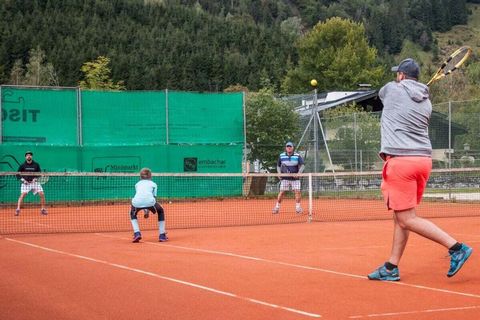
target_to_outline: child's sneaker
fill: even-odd
[[[19,216],[20,214],[20,209],[17,208],[15,211],[15,216]]]
[[[272,214],[278,214],[279,212],[279,210],[280,208],[276,206],[276,208],[275,206],[272,210]]]
[[[43,208],[40,210],[40,213],[43,215],[47,215],[48,214],[47,209]]]
[[[391,271],[387,270],[385,266],[383,265],[369,275],[368,274],[368,279],[371,280],[392,281],[399,281],[400,279],[399,272],[398,268],[395,268]]]
[[[142,238],[141,233],[139,232],[135,232],[133,238],[132,242],[134,243],[138,243]]]
[[[448,277],[451,277],[455,275],[461,268],[470,256],[473,250],[472,248],[464,244],[463,243],[461,247],[459,250],[455,251],[449,250],[450,258],[451,256],[450,268],[447,274]]]
[[[298,206],[296,208],[296,213],[298,214],[302,214],[303,212],[303,211],[302,207]]]
[[[167,237],[166,233],[163,233],[159,235],[159,242],[164,242],[168,241],[168,237]]]

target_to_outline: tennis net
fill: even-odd
[[[286,175],[268,174],[153,174],[152,180],[158,185],[158,199],[165,210],[167,229],[315,222],[390,219],[391,215],[384,205],[380,192],[381,172],[348,173],[306,173],[298,175],[301,181],[303,213],[297,214],[293,192],[286,192],[278,214],[272,212],[280,186],[279,178]],[[14,215],[21,189],[18,172],[0,172],[0,234],[93,232],[130,231],[130,202],[135,192],[135,184],[139,179],[138,174],[122,173],[43,173],[37,179],[41,184],[46,198],[48,215],[41,215],[39,197],[31,192],[25,197],[19,215]],[[433,170],[425,194],[424,199],[418,210],[419,215],[427,217],[480,216],[480,169],[451,169],[447,170]],[[157,229],[157,220],[155,216],[145,219],[140,213],[138,219],[142,230]]]

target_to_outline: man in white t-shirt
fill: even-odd
[[[157,191],[157,184],[151,180],[152,174],[150,168],[143,168],[140,172],[141,180],[136,183],[135,188],[136,192],[134,197],[131,202],[130,218],[134,233],[133,240],[132,242],[136,243],[140,241],[142,238],[137,218],[137,214],[140,210],[144,210],[146,219],[151,211],[154,215],[158,213],[159,241],[164,242],[168,240],[165,230],[165,217],[164,210],[160,204],[156,201]]]

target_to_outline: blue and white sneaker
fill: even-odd
[[[392,281],[399,281],[400,277],[398,268],[395,268],[391,271],[387,270],[385,266],[383,265],[376,270],[368,275],[368,279],[371,280]]]
[[[142,238],[141,233],[139,232],[135,232],[133,238],[132,242],[134,243],[138,243]]]
[[[43,208],[40,210],[40,213],[43,215],[47,215],[48,213],[47,209]]]
[[[159,235],[159,242],[164,242],[168,241],[168,237],[167,237],[166,233],[163,233]]]
[[[449,254],[451,258],[450,264],[450,268],[447,274],[448,277],[451,277],[455,275],[461,268],[470,256],[472,253],[473,249],[470,247],[464,244],[463,243],[460,249],[460,250],[455,251],[449,250]]]

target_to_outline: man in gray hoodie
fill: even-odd
[[[417,216],[415,208],[420,202],[432,168],[432,148],[428,133],[428,126],[432,110],[428,87],[418,81],[420,70],[418,64],[412,59],[407,59],[391,69],[396,73],[396,81],[389,82],[378,92],[384,106],[381,119],[381,146],[380,155],[385,162],[383,168],[382,193],[388,209],[394,211],[394,234],[391,255],[386,263],[367,276],[371,280],[399,281],[400,277],[398,266],[407,243],[410,231],[443,245],[448,249],[451,259],[447,276],[451,277],[457,273],[470,256],[472,252],[472,248],[456,240],[429,220]]]

